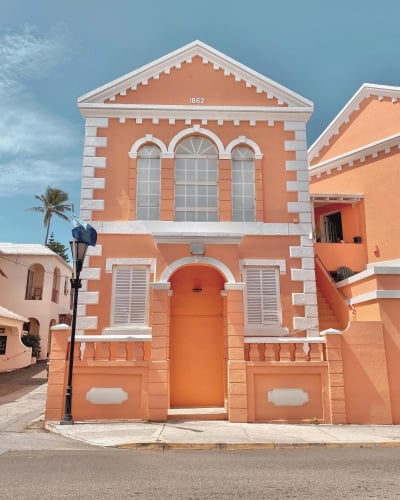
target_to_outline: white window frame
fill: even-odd
[[[283,328],[282,323],[282,312],[280,290],[280,266],[256,266],[248,266],[244,267],[243,272],[245,285],[244,294],[244,332],[245,336],[282,336],[288,334],[287,329]],[[274,298],[276,302],[275,306],[271,308],[268,304],[268,297],[272,294],[268,293],[261,294],[261,290],[264,285],[268,289],[274,288]],[[261,321],[257,321],[250,319],[251,312],[251,308],[253,308],[254,316],[259,316]],[[257,272],[259,276],[259,283],[250,283],[251,279],[257,279]],[[273,278],[274,283],[266,283],[267,280]],[[255,291],[250,293],[250,287],[255,287]],[[275,316],[274,320],[268,319],[268,316]],[[257,298],[257,285],[259,289]]]
[[[130,265],[114,265],[112,271],[113,276],[112,281],[111,319],[110,320],[111,326],[111,330],[118,330],[131,329],[135,330],[148,329],[149,321],[149,312],[150,270],[150,266]],[[118,273],[122,271],[130,272],[131,276],[136,271],[145,272],[144,276],[145,280],[143,294],[144,292],[143,305],[143,309],[140,313],[142,320],[140,321],[130,321],[128,316],[132,316],[132,311],[134,304],[134,299],[132,289],[126,303],[129,309],[126,315],[127,321],[116,321],[116,306],[117,294],[116,290]],[[131,279],[131,283],[127,285],[132,286],[132,276]]]
[[[175,153],[175,212],[174,219],[177,221],[218,221],[219,192],[218,191],[218,151],[214,144],[210,139],[200,136],[195,136],[186,137],[177,147]],[[200,180],[198,177],[201,172],[206,174],[207,179]],[[202,162],[206,162],[207,168],[200,168]],[[178,203],[178,198],[184,197],[184,203]],[[210,195],[209,190],[215,190],[215,196]],[[206,200],[205,207],[198,202]],[[215,180],[209,177],[210,173],[215,175]],[[189,200],[193,200],[196,202],[189,206]],[[206,194],[201,194],[200,191],[206,191]],[[211,203],[211,199],[215,199],[215,203]],[[178,168],[183,177],[178,174]]]
[[[146,144],[139,149],[137,159],[137,178],[136,201],[136,220],[160,220],[160,214],[161,180],[161,152],[158,146],[151,144]],[[159,176],[156,180],[152,180],[150,176],[153,171]],[[151,199],[155,200],[155,203],[150,201]],[[152,215],[156,212],[156,216]]]
[[[254,153],[248,146],[237,146],[232,151],[231,166],[232,164],[232,221],[245,222],[254,222],[256,218],[255,191],[255,172]],[[247,194],[245,188],[246,186],[250,186],[252,192]],[[251,179],[248,179],[249,174],[251,174]],[[245,205],[252,205],[248,207]],[[249,167],[251,164],[251,170]]]

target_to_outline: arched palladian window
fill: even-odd
[[[240,146],[233,149],[232,154],[232,221],[255,221],[255,184],[254,161],[254,153],[249,147]]]
[[[175,153],[175,221],[218,221],[218,154],[217,149],[211,141],[201,136],[191,136],[180,143],[177,147]]]
[[[160,149],[151,143],[140,148],[138,152],[137,167],[137,183],[136,206],[136,218],[140,220],[160,220],[160,168],[161,164],[160,157]]]

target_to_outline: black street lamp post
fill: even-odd
[[[72,381],[74,358],[75,337],[77,313],[78,297],[79,288],[81,288],[81,284],[80,275],[88,246],[88,243],[74,240],[70,242],[71,249],[74,267],[73,278],[70,280],[71,286],[74,290],[73,303],[73,308],[70,343],[69,354],[68,379],[65,396],[65,403],[64,414],[60,422],[61,425],[69,425],[73,424],[72,412]]]

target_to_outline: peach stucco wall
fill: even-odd
[[[329,423],[330,419],[329,399],[324,388],[327,384],[327,364],[323,362],[315,365],[300,362],[298,366],[283,364],[281,366],[254,362],[248,364],[249,404],[249,421],[255,422],[276,421],[298,422],[317,421]],[[307,395],[308,400],[302,404],[290,406],[277,405],[268,400],[268,395],[276,388],[303,390]]]
[[[387,424],[392,423],[391,403],[390,396],[384,334],[381,321],[371,321],[369,322],[353,322],[349,330],[345,332],[342,338],[343,359],[347,421],[347,423],[355,423],[362,424],[366,423]]]
[[[380,303],[380,312],[382,323],[387,361],[389,388],[391,400],[391,406],[393,423],[400,424],[400,369],[399,365],[400,353],[400,330],[399,309],[398,300],[388,299]]]
[[[96,330],[87,330],[87,333],[99,333],[105,328],[110,326],[110,311],[112,283],[112,273],[105,273],[106,258],[157,258],[156,276],[151,276],[151,281],[158,281],[167,268],[180,259],[191,256],[190,244],[161,244],[156,247],[149,236],[141,235],[101,235],[101,241],[103,250],[101,256],[91,256],[91,266],[102,269],[101,280],[92,280],[88,282],[87,290],[99,292],[99,304],[86,304],[86,315],[91,316],[98,316],[98,321]],[[242,279],[238,261],[244,259],[269,259],[273,260],[286,259],[288,269],[285,274],[280,274],[280,286],[282,309],[282,324],[293,332],[293,316],[303,316],[303,306],[292,305],[292,293],[302,293],[302,284],[291,279],[290,268],[296,268],[300,267],[299,259],[289,257],[289,246],[299,244],[298,237],[278,237],[258,236],[256,237],[245,237],[239,245],[219,244],[205,245],[205,255],[227,266],[239,283]]]
[[[144,120],[139,126],[133,119],[121,124],[118,119],[110,119],[107,129],[99,129],[99,136],[107,138],[107,148],[97,148],[97,155],[105,157],[108,165],[118,165],[118,175],[111,169],[97,171],[96,176],[105,178],[107,190],[95,190],[94,199],[104,199],[104,211],[94,212],[93,220],[111,221],[116,220],[130,220],[134,209],[136,193],[135,175],[137,159],[127,156],[133,144],[148,134],[154,135],[167,146],[177,133],[189,129],[197,124],[201,126],[201,120],[193,120],[189,128],[181,121],[171,124],[161,122],[155,127],[151,120]],[[225,146],[239,136],[245,136],[256,143],[264,153],[262,160],[255,160],[256,166],[259,165],[256,182],[259,187],[257,194],[261,210],[258,218],[267,222],[295,222],[293,215],[287,213],[287,205],[288,201],[297,201],[295,193],[287,192],[286,181],[296,181],[296,172],[285,171],[285,160],[295,160],[295,152],[284,150],[284,142],[294,140],[294,132],[283,130],[283,124],[278,122],[271,128],[266,122],[254,127],[250,126],[248,122],[242,122],[240,129],[229,121],[222,127],[215,121],[209,121],[205,129],[216,134]],[[163,189],[161,195],[162,220],[172,220],[173,208],[173,160],[162,158]],[[230,167],[230,161],[221,159],[219,163],[220,176],[225,163]],[[224,188],[224,183],[230,179],[220,178],[220,195]],[[220,196],[220,209],[224,206],[224,198]],[[230,210],[228,210],[225,219],[230,220]]]
[[[222,68],[216,69],[210,64],[204,64],[201,57],[195,56],[190,63],[182,62],[180,69],[172,68],[169,74],[161,73],[156,80],[151,78],[145,85],[139,85],[135,91],[127,90],[125,96],[118,95],[113,102],[120,104],[158,104],[191,105],[191,97],[200,97],[204,99],[204,105],[216,106],[236,106],[240,105],[247,106],[285,106],[285,104],[278,104],[278,100],[273,97],[267,99],[264,93],[258,93],[255,87],[248,88],[245,81],[236,82],[234,74],[225,75]]]

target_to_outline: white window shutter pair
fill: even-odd
[[[273,326],[280,325],[280,307],[278,277],[278,271],[274,268],[248,268],[245,273],[246,277],[246,304],[247,324],[255,326]]]
[[[113,298],[113,325],[120,325],[125,324],[146,325],[147,323],[148,284],[149,278],[149,270],[144,267],[126,267],[123,266],[115,268]]]

